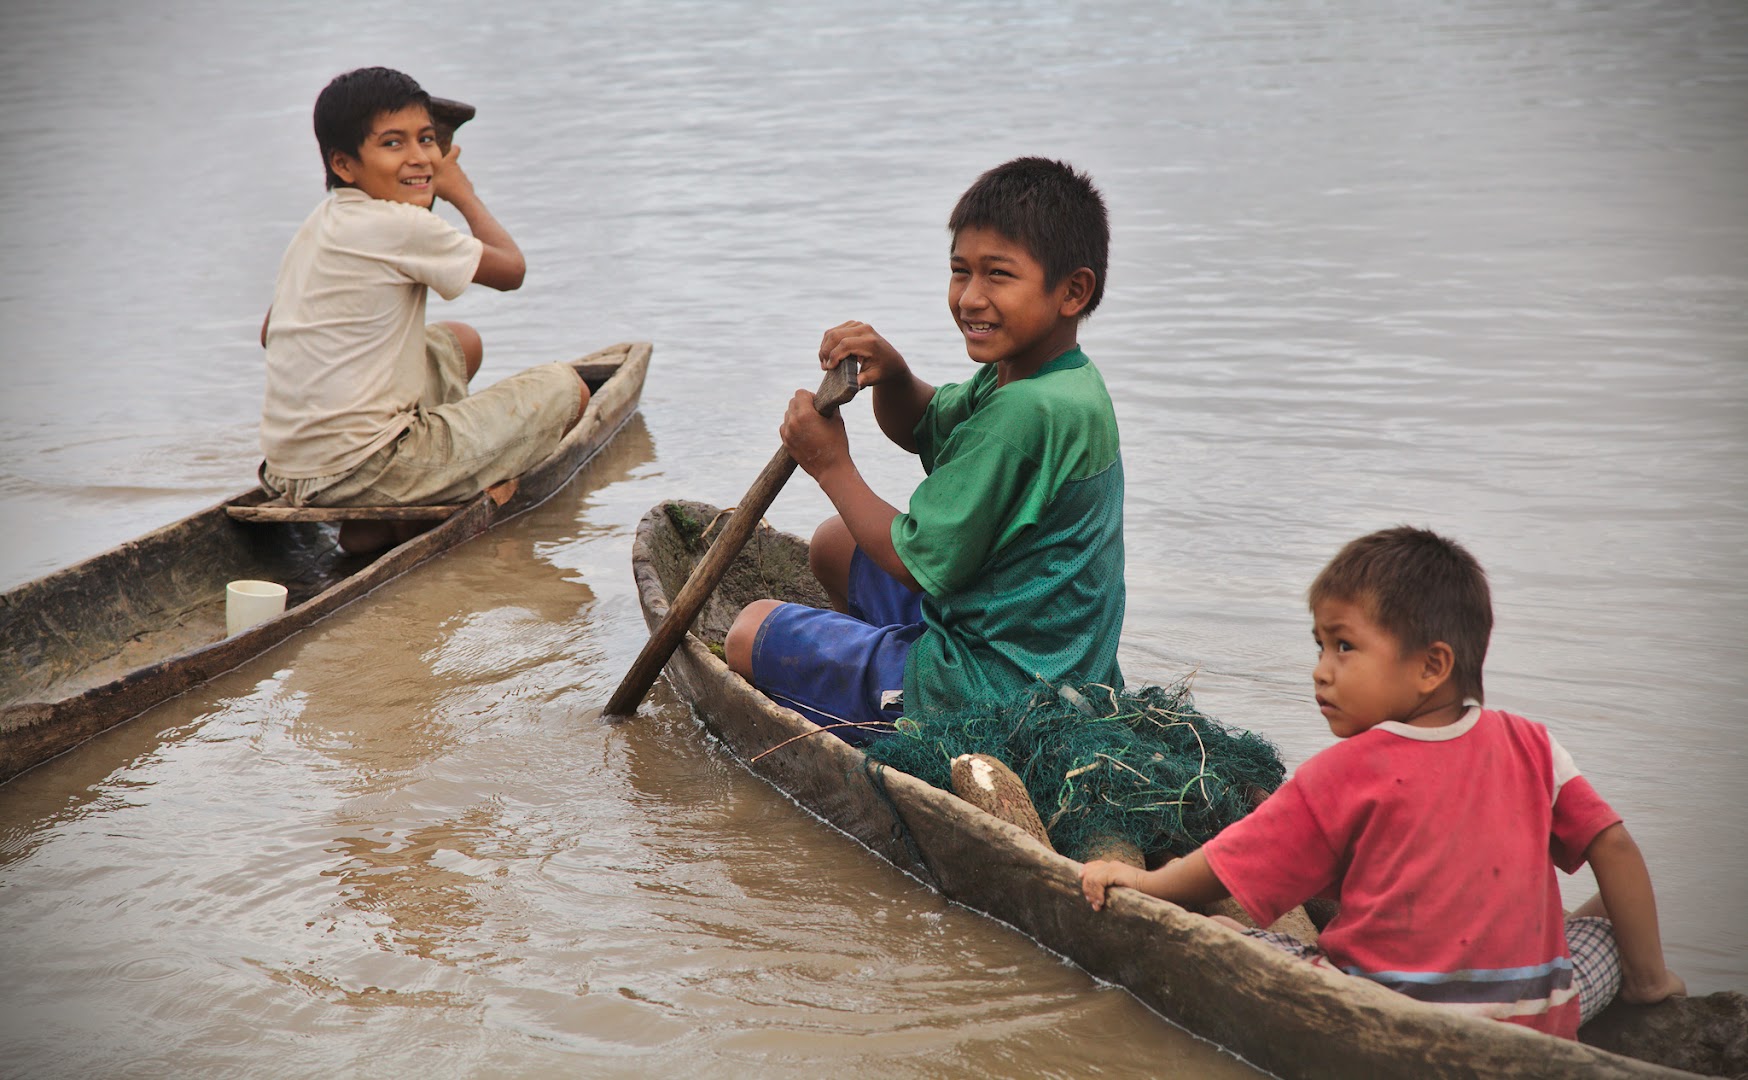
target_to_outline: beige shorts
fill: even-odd
[[[528,369],[469,395],[465,357],[457,337],[445,327],[433,324],[426,327],[427,384],[410,426],[397,437],[346,474],[302,479],[276,477],[263,463],[259,474],[263,488],[297,506],[380,506],[463,502],[496,482],[516,477],[551,455],[576,415],[581,383],[575,369],[561,362]]]

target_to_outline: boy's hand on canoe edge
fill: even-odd
[[[1644,984],[1636,984],[1629,972],[1622,980],[1619,997],[1630,1004],[1645,1005],[1655,1004],[1673,996],[1686,996],[1687,990],[1683,979],[1665,967],[1661,977]]]
[[[856,356],[861,362],[857,385],[864,388],[895,380],[909,374],[908,366],[900,354],[877,332],[868,324],[857,321],[848,321],[826,331],[822,339],[819,355],[822,369],[832,370],[847,356]]]
[[[1134,868],[1124,863],[1101,860],[1095,860],[1082,865],[1080,880],[1083,894],[1094,911],[1102,910],[1106,902],[1109,888],[1118,885],[1131,885],[1126,876],[1134,872]]]

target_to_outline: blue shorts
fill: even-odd
[[[753,683],[760,691],[855,745],[864,745],[888,730],[903,714],[902,696],[905,662],[911,645],[922,633],[921,597],[878,566],[858,546],[851,558],[847,595],[851,615],[784,602],[762,621],[752,647]]]

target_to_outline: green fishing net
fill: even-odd
[[[1251,732],[1227,728],[1196,709],[1186,678],[1169,686],[1120,691],[1097,683],[1076,688],[1039,681],[1023,697],[997,708],[972,708],[899,723],[897,732],[864,748],[870,757],[949,791],[952,759],[964,753],[984,753],[1001,760],[1023,780],[1057,851],[1077,860],[1115,836],[1154,856],[1186,854],[1241,817],[1283,782],[1285,771],[1275,746]]]

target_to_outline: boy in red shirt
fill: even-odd
[[[1299,766],[1291,780],[1254,811],[1196,851],[1148,873],[1120,863],[1091,862],[1082,869],[1082,889],[1094,909],[1102,907],[1108,886],[1125,885],[1174,902],[1197,906],[1230,894],[1261,927],[1312,896],[1333,895],[1341,906],[1314,950],[1261,931],[1245,931],[1306,957],[1430,1002],[1571,1038],[1619,992],[1627,1001],[1651,1004],[1686,989],[1665,966],[1652,887],[1644,860],[1621,822],[1542,725],[1482,706],[1482,666],[1493,621],[1483,570],[1460,545],[1423,530],[1400,526],[1350,542],[1319,575],[1308,593],[1319,657],[1313,674],[1317,703],[1339,742]],[[1571,873],[1588,861],[1601,893],[1565,919],[1553,867]]]

